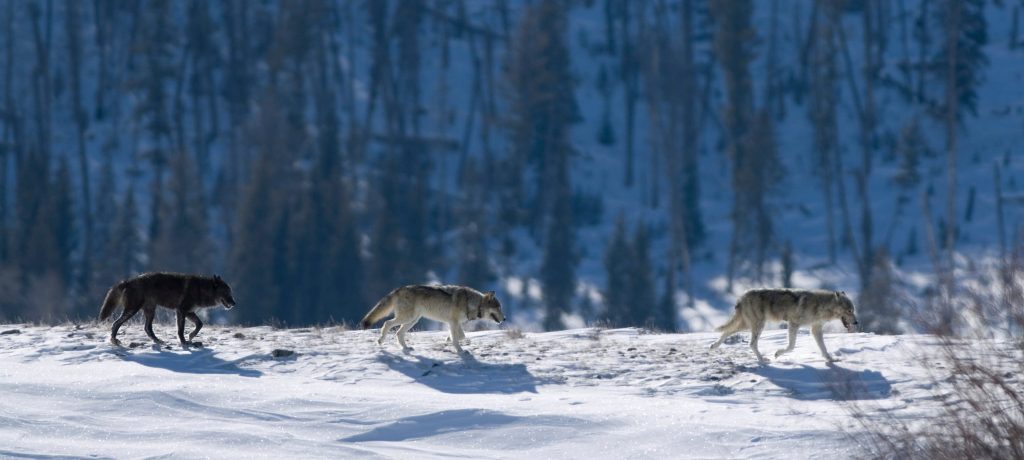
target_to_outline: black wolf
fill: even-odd
[[[100,320],[107,320],[118,306],[123,304],[124,308],[121,315],[113,324],[109,341],[116,346],[121,344],[116,337],[118,330],[124,322],[133,317],[139,310],[143,310],[145,315],[145,332],[157,344],[165,343],[154,335],[152,327],[157,305],[175,310],[177,321],[177,334],[183,348],[187,349],[192,340],[204,325],[194,311],[200,308],[206,308],[221,305],[230,310],[235,304],[229,285],[218,276],[206,276],[160,272],[143,274],[117,283],[108,292],[100,311]],[[186,317],[195,324],[195,329],[190,333],[187,342],[184,336],[184,328]]]

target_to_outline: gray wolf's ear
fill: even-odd
[[[840,291],[835,291],[834,294],[835,298],[837,301],[840,300]]]
[[[486,297],[495,297],[495,291],[487,291],[485,294]]]

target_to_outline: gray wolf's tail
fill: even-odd
[[[118,305],[122,303],[125,289],[127,282],[123,281],[116,284],[109,289],[101,308],[100,313],[100,319],[105,320],[109,318]]]
[[[359,324],[363,330],[368,328],[388,314],[393,310],[393,298],[399,290],[397,289],[384,296],[364,317]]]
[[[715,329],[716,331],[721,332],[727,330],[736,330],[741,329],[745,321],[741,313],[740,312],[741,302],[737,302],[734,312],[732,316],[727,323],[720,326]]]

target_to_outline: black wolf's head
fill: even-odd
[[[857,332],[859,324],[855,315],[855,309],[852,300],[847,296],[845,292],[839,291],[835,291],[835,299],[838,305],[839,310],[838,315],[844,326],[848,332]]]
[[[219,276],[214,276],[214,294],[219,303],[229,310],[235,306],[235,301],[233,298],[230,286]]]
[[[490,291],[485,293],[480,307],[481,317],[487,317],[495,322],[500,324],[505,320],[500,301],[497,299],[494,291]]]

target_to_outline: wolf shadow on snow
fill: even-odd
[[[252,355],[230,361],[219,358],[210,350],[206,348],[201,348],[182,353],[160,350],[156,353],[129,353],[120,355],[123,360],[136,363],[144,366],[169,370],[173,372],[199,374],[234,374],[244,377],[261,377],[263,372],[253,369],[242,368],[238,366],[239,362],[250,359],[265,359],[266,355]]]
[[[789,391],[792,398],[800,400],[826,400],[847,401],[883,399],[889,397],[891,390],[891,384],[880,372],[867,369],[856,371],[841,367],[830,362],[825,369],[804,365],[793,368],[786,368],[770,366],[761,366],[753,370],[754,373],[768,379],[773,384]]]
[[[537,385],[546,383],[530,373],[524,364],[519,363],[511,364],[485,363],[477,360],[467,353],[459,354],[460,361],[445,362],[411,354],[400,355],[381,350],[378,359],[392,369],[405,375],[417,382],[442,392],[456,394],[508,394],[524,392],[537,393]]]

